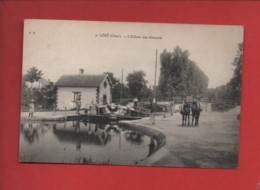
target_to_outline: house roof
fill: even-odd
[[[59,80],[57,81],[55,85],[59,87],[99,87],[101,83],[102,83],[106,76],[107,77],[109,76],[105,74],[97,75],[87,75],[79,74],[77,75],[65,75],[61,76]]]

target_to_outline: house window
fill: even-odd
[[[104,82],[104,88],[108,87],[107,86],[107,82]]]
[[[73,94],[73,101],[77,101],[81,96],[81,92],[73,92],[74,96]]]

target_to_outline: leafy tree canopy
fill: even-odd
[[[39,78],[40,80],[43,74],[41,70],[39,70],[35,67],[31,67],[27,72],[25,76],[25,80],[26,82],[30,82],[31,84],[35,82],[35,81],[39,81]]]
[[[243,53],[243,43],[241,43],[238,45],[238,49],[237,54],[233,61],[232,65],[234,66],[234,70],[233,77],[230,82],[230,85],[231,91],[237,91],[241,92],[242,75],[242,69]]]
[[[141,70],[137,70],[139,71],[134,71],[131,73],[129,73],[126,79],[128,81],[128,85],[130,89],[130,92],[133,97],[142,98],[143,98],[144,94],[146,94],[148,93],[146,83],[147,85],[147,82],[144,77],[146,76],[145,72]]]
[[[178,45],[173,52],[168,52],[165,50],[160,54],[161,69],[159,81],[159,89],[164,97],[171,97],[176,95],[181,96],[196,95],[205,94],[208,84],[208,77],[204,73],[197,65],[195,62],[189,59],[189,53],[187,50],[183,51]]]

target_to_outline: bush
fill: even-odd
[[[212,111],[216,111],[223,112],[228,111],[234,108],[235,107],[237,106],[234,104],[229,104],[221,102],[217,102],[219,103],[212,103],[211,107],[212,105]]]

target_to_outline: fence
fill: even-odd
[[[200,100],[199,100],[202,106],[204,111],[220,110],[224,110],[240,105],[240,99],[214,99],[204,98],[200,98]],[[183,103],[184,99],[183,97],[165,98],[161,98],[161,97],[156,99],[158,110],[156,111],[160,112],[164,110],[169,110],[169,107],[172,102],[176,105],[175,108],[177,111],[179,105]],[[138,101],[138,106],[147,108],[147,105],[149,105],[151,99],[142,99]],[[133,102],[133,99],[123,99],[121,100],[113,100],[114,103],[118,104],[123,103],[124,106],[130,102]]]
[[[214,99],[204,98],[200,98],[199,101],[205,103],[220,103],[236,105],[240,105],[240,99]],[[164,103],[174,102],[176,104],[182,104],[185,99],[181,97],[176,97],[172,98],[156,98],[156,102],[166,102]],[[121,104],[126,104],[130,102],[133,102],[133,99],[113,99],[113,101],[111,102],[118,104],[123,103]],[[146,98],[148,99],[140,99],[139,102],[145,103],[150,102],[151,98],[150,99]]]

